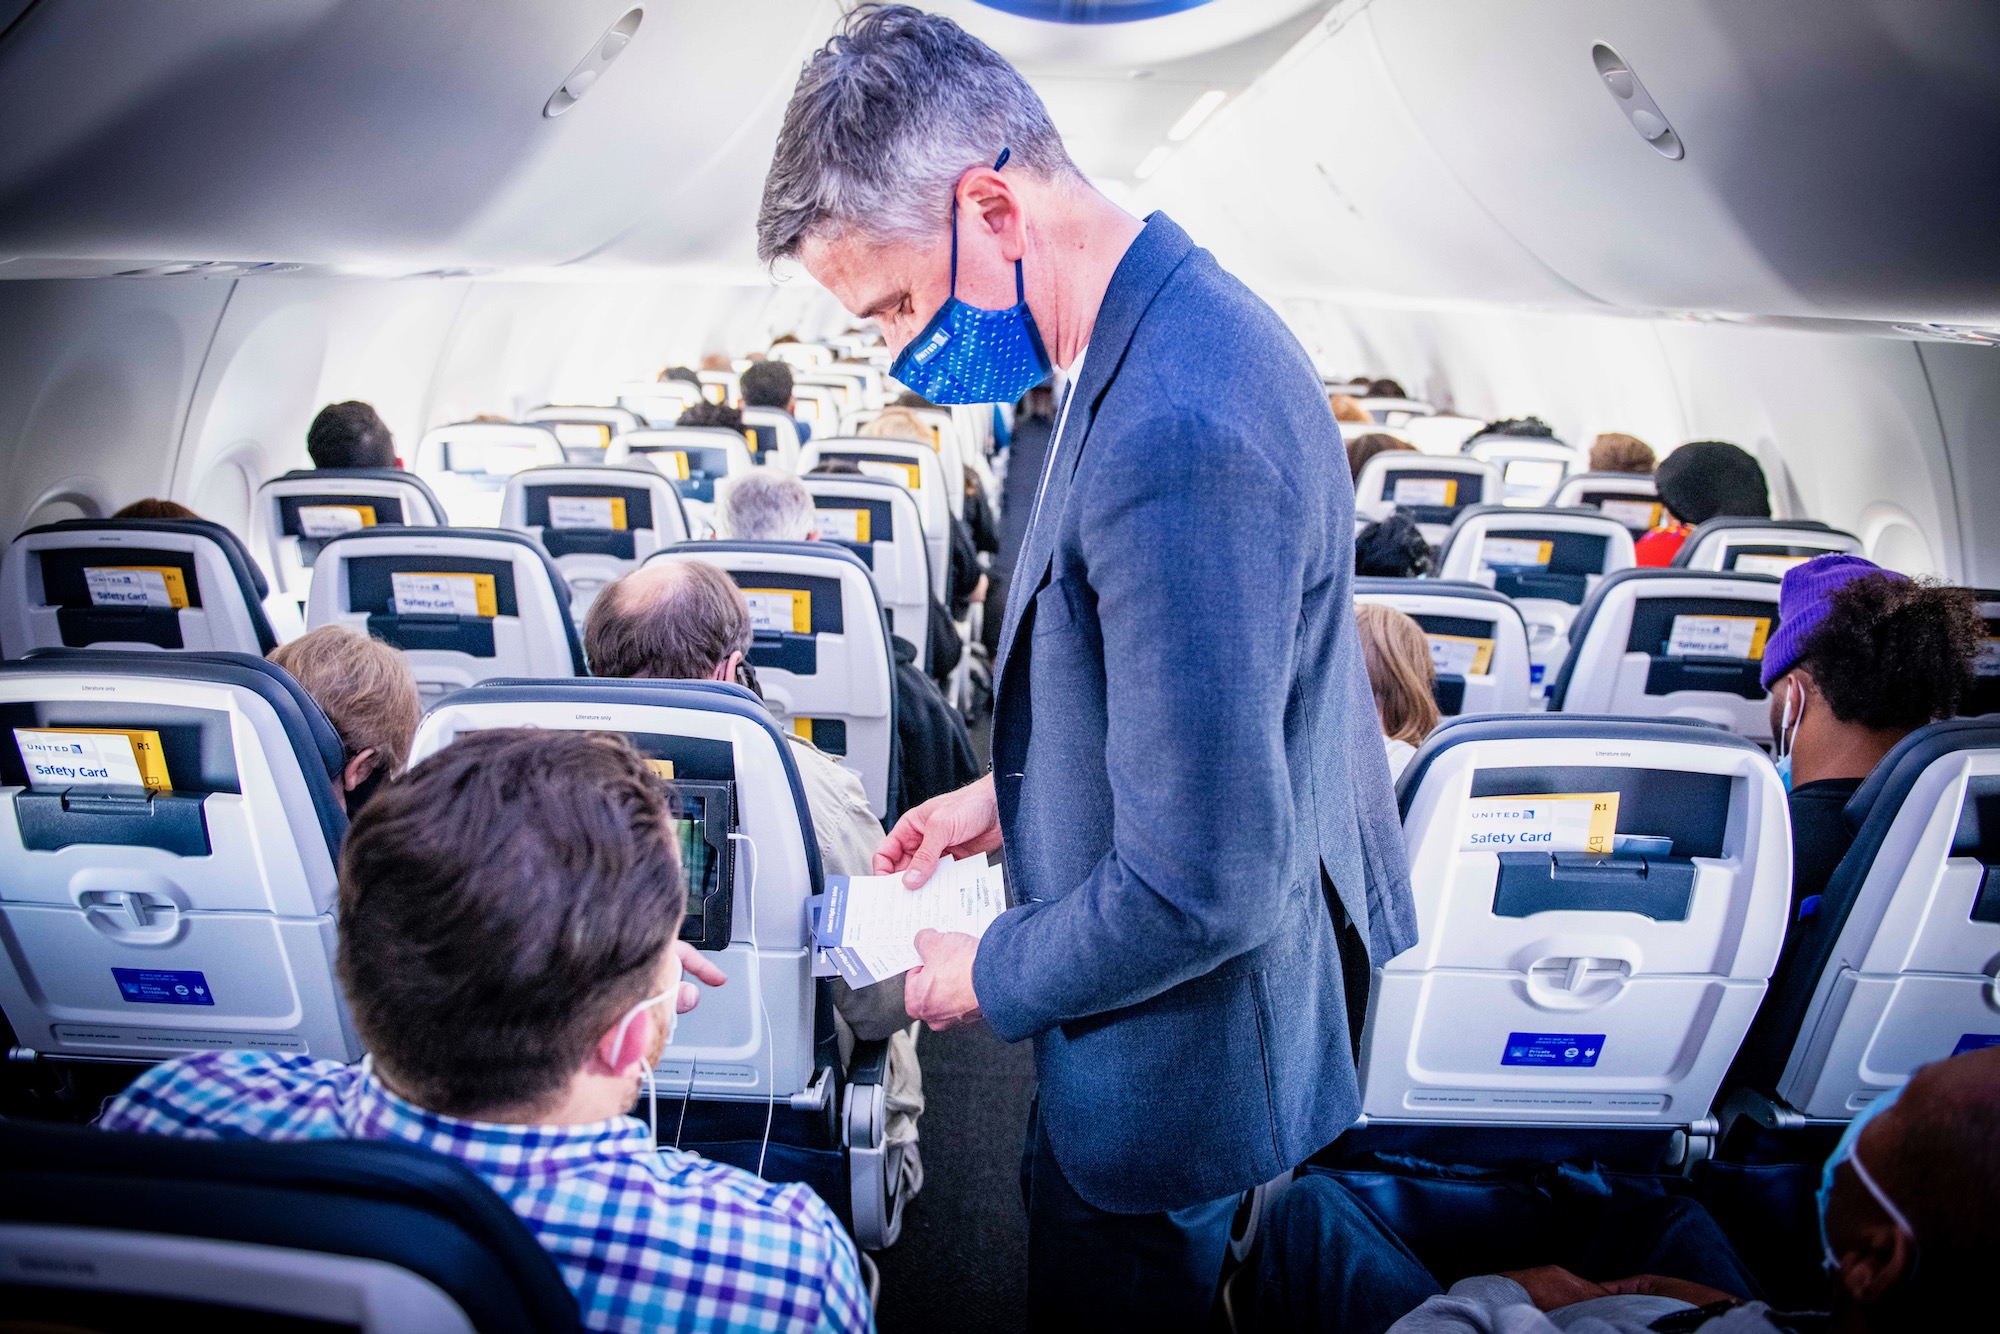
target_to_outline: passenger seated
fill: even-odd
[[[1588,465],[1591,472],[1627,473],[1651,476],[1657,469],[1657,460],[1653,450],[1644,442],[1628,434],[1611,432],[1597,435],[1589,452]]]
[[[777,409],[792,417],[796,427],[799,445],[804,446],[811,439],[811,426],[797,416],[794,394],[795,376],[789,364],[778,360],[761,360],[744,370],[738,379],[743,406]]]
[[[1826,1163],[1818,1196],[1819,1227],[1833,1294],[1831,1315],[1780,1313],[1753,1299],[1756,1290],[1715,1223],[1692,1200],[1662,1195],[1654,1214],[1588,1230],[1574,1263],[1465,1278],[1447,1292],[1365,1205],[1332,1178],[1308,1174],[1279,1197],[1269,1221],[1258,1297],[1260,1329],[1409,1334],[1554,1334],[1558,1330],[1606,1334],[1706,1330],[1718,1334],[1782,1334],[1821,1329],[1866,1334],[1903,1334],[1960,1328],[1992,1303],[1992,1257],[2000,1243],[2000,1153],[2000,1048],[1971,1051],[1922,1067],[1901,1091],[1884,1095],[1854,1119]],[[1651,1270],[1637,1278],[1613,1277],[1635,1266]]]
[[[1336,422],[1363,425],[1374,425],[1374,418],[1353,396],[1345,394],[1331,395],[1329,401]]]
[[[1780,622],[1765,648],[1760,677],[1768,693],[1778,766],[1789,788],[1793,846],[1793,916],[1810,911],[1854,839],[1841,813],[1866,776],[1895,744],[1918,727],[1954,716],[1973,686],[1973,663],[1987,635],[1973,591],[1915,581],[1855,556],[1827,553],[1787,571],[1780,590]]]
[[[1411,617],[1392,607],[1377,603],[1362,603],[1355,607],[1365,665],[1384,738],[1392,783],[1400,775],[1430,732],[1438,725],[1440,714],[1433,693],[1435,670],[1426,633]]]
[[[345,759],[337,787],[351,820],[385,782],[403,770],[423,711],[416,682],[403,653],[386,643],[343,626],[327,625],[313,630],[267,654],[269,660],[290,674],[327,716],[341,742]]]
[[[950,523],[948,586],[950,616],[955,621],[964,618],[972,602],[984,600],[988,587],[986,577],[978,564],[978,545],[971,529],[964,520],[952,516]],[[906,394],[897,399],[897,405],[886,409],[861,427],[859,433],[862,437],[892,439],[935,447],[931,427],[902,404]]]
[[[683,972],[717,986],[725,975],[677,936],[686,903],[674,825],[660,781],[623,737],[554,729],[494,729],[470,733],[421,763],[367,806],[347,836],[339,884],[338,976],[370,1058],[355,1066],[285,1054],[231,1049],[156,1065],[111,1103],[98,1122],[103,1129],[214,1139],[398,1140],[460,1159],[506,1199],[548,1250],[577,1299],[583,1326],[595,1330],[722,1329],[867,1330],[872,1322],[853,1244],[827,1206],[802,1185],[780,1186],[666,1146],[628,1111],[696,993]]]
[[[1379,432],[1356,435],[1346,442],[1346,447],[1352,479],[1358,481],[1363,466],[1376,455],[1388,452],[1401,451],[1415,452],[1415,446],[1394,436]]]
[[[811,496],[797,478],[781,472],[759,471],[738,477],[724,487],[720,506],[723,532],[729,537],[745,541],[797,542],[819,540],[816,511]]]
[[[1771,513],[1766,476],[1756,459],[1738,446],[1722,441],[1696,441],[1681,446],[1660,461],[1654,475],[1660,500],[1676,522],[1651,531],[1635,544],[1636,564],[1641,567],[1668,567],[1693,527],[1719,516],[1769,518]]]
[[[691,405],[682,412],[676,422],[677,427],[719,427],[743,434],[745,428],[740,409],[704,400]]]
[[[657,382],[679,381],[694,386],[699,390],[703,387],[697,372],[689,367],[676,365],[663,368],[656,378]]]
[[[350,400],[324,407],[310,425],[307,435],[308,453],[315,468],[326,469],[364,468],[399,468],[403,465],[396,454],[391,432],[372,406],[359,401]]]
[[[699,370],[706,372],[730,372],[733,368],[732,359],[727,353],[713,352],[704,355],[700,360]]]
[[[1365,527],[1356,537],[1355,574],[1361,577],[1415,578],[1431,574],[1435,564],[1435,554],[1412,517],[1406,511],[1398,510],[1381,520]]]
[[[113,520],[168,520],[175,521],[198,520],[202,517],[187,506],[168,499],[156,498],[146,498],[129,503],[110,516]]]
[[[1371,398],[1408,400],[1409,396],[1399,382],[1389,378],[1378,378],[1369,383],[1366,396]]]

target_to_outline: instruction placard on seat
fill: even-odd
[[[1517,1066],[1586,1068],[1596,1066],[1605,1040],[1606,1034],[1550,1034],[1510,1032],[1501,1059],[1502,1066]]]
[[[1553,542],[1549,540],[1510,538],[1487,536],[1482,542],[1480,550],[1480,563],[1487,568],[1547,567],[1552,557]]]
[[[40,789],[78,789],[140,788],[157,792],[173,791],[158,731],[85,728],[43,729],[16,728],[13,733],[32,787]]]
[[[185,609],[189,603],[183,570],[170,566],[114,566],[110,567],[85,567],[83,571],[89,596],[93,606]]]
[[[1439,674],[1462,676],[1488,674],[1495,645],[1494,639],[1435,634],[1427,634],[1434,671]]]
[[[395,572],[390,575],[394,611],[403,616],[426,615],[491,618],[497,615],[495,576],[484,573],[418,572]]]
[[[1652,529],[1660,526],[1662,507],[1660,503],[1640,500],[1616,500],[1607,498],[1598,502],[1601,513],[1631,529]]]
[[[873,461],[862,461],[857,464],[862,475],[895,482],[912,491],[918,491],[921,487],[921,466],[914,463],[896,463]]]
[[[129,1003],[206,1006],[214,1006],[215,1002],[205,975],[197,970],[163,970],[114,967],[110,970],[119,989],[121,999]]]
[[[609,425],[596,423],[559,422],[550,424],[558,440],[565,448],[590,449],[606,449],[610,443],[611,429]]]
[[[1454,479],[1402,477],[1393,482],[1390,498],[1396,505],[1454,506],[1458,482]]]
[[[627,526],[626,502],[623,496],[592,497],[551,495],[547,497],[549,527],[556,529],[625,530]]]
[[[1757,660],[1762,658],[1771,623],[1769,617],[1676,615],[1671,623],[1666,650],[1668,656],[1689,657],[1713,657]]]
[[[1731,566],[1734,572],[1781,577],[1793,568],[1806,562],[1812,557],[1745,553],[1737,555]]]
[[[1975,675],[1983,677],[2000,676],[2000,639],[1989,638],[1984,640],[1974,658],[1973,669]]]
[[[1461,850],[1499,852],[1560,852],[1613,853],[1620,794],[1613,792],[1472,798],[1468,801]]]
[[[300,534],[309,539],[326,539],[377,525],[376,507],[369,505],[329,505],[300,505],[297,510]]]
[[[744,588],[743,593],[749,608],[753,630],[787,632],[805,634],[811,631],[811,594],[801,590]]]
[[[681,481],[690,480],[691,474],[687,452],[680,450],[655,450],[646,452],[644,456],[659,473],[671,480]]]
[[[816,509],[816,523],[822,537],[852,543],[870,543],[871,513],[864,509],[825,507]]]

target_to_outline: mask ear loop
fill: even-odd
[[[958,226],[959,208],[955,186],[951,200],[951,244],[949,297],[955,300],[958,254]],[[1005,166],[1011,155],[1011,147],[1003,147],[992,169],[997,172]],[[1021,261],[1016,261],[1017,305],[1023,300],[1024,289],[1021,270]]]

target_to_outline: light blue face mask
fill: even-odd
[[[958,206],[955,191],[952,204],[951,285],[947,300],[891,365],[890,376],[934,404],[1012,403],[1051,375],[1053,367],[1025,300],[1021,260],[1015,262],[1017,301],[1010,309],[990,310],[973,307],[956,299],[957,233]],[[1012,150],[1003,150],[993,168],[997,171],[1006,163]]]
[[[1792,762],[1791,748],[1795,732],[1793,683],[1788,679],[1786,683],[1787,691],[1784,710],[1777,737],[1775,766],[1785,790],[1789,794],[1793,787]]]
[[[1898,1087],[1880,1095],[1851,1120],[1825,1163],[1816,1196],[1824,1266],[1830,1276],[1839,1270],[1839,1260],[1832,1247],[1827,1228],[1827,1219],[1837,1167],[1844,1161],[1851,1167],[1856,1177],[1898,1229],[1914,1241],[1916,1236],[1906,1217],[1875,1181],[1858,1157],[1858,1141],[1865,1125],[1897,1100],[1902,1088]]]

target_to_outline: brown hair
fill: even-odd
[[[682,919],[685,895],[666,791],[622,735],[552,729],[494,729],[470,733],[425,760],[366,805],[345,839],[340,870],[338,971],[358,1032],[399,1088],[428,1110],[466,1118],[541,1107],[565,1087],[598,1037],[626,1010],[651,994]]]
[[[1391,606],[1364,602],[1355,607],[1366,668],[1384,735],[1418,746],[1438,724],[1440,715],[1432,693],[1435,673],[1425,632],[1407,615]]]
[[[934,433],[911,409],[892,406],[884,410],[860,428],[858,434],[865,437],[895,439],[934,447]]]
[[[1414,451],[1415,447],[1407,442],[1385,433],[1375,432],[1356,436],[1346,442],[1352,480],[1357,480],[1364,466],[1368,460],[1382,453],[1398,451]]]
[[[292,675],[326,714],[350,757],[373,747],[380,758],[381,772],[392,775],[403,770],[422,711],[417,685],[403,653],[382,641],[341,626],[322,626],[270,652],[268,659]]]
[[[1807,639],[1797,665],[1809,671],[1837,721],[1874,730],[1907,731],[1955,715],[1974,687],[1974,663],[1987,635],[1975,593],[1967,589],[1877,573],[1852,580],[1831,593],[1825,617]]]
[[[747,603],[732,578],[715,566],[699,561],[672,561],[644,567],[607,587],[591,604],[585,628],[585,649],[593,673],[608,678],[703,679],[733,653],[748,651],[754,638]]]
[[[115,520],[199,520],[201,516],[186,506],[170,499],[156,498],[146,498],[129,503],[110,516]]]
[[[1370,413],[1360,405],[1359,400],[1349,394],[1334,394],[1329,397],[1330,406],[1336,421],[1359,424],[1373,424],[1374,419]]]
[[[1657,456],[1648,444],[1629,434],[1610,432],[1597,435],[1589,453],[1589,470],[1593,472],[1609,472],[1651,475],[1657,466]]]

